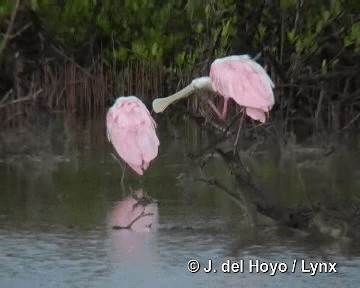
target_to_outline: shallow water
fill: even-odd
[[[360,280],[360,247],[350,239],[324,237],[300,231],[252,223],[236,203],[218,189],[202,181],[187,182],[185,175],[202,175],[197,166],[184,155],[199,146],[206,136],[193,125],[174,127],[172,123],[162,123],[159,130],[162,144],[158,157],[142,179],[126,168],[123,184],[121,180],[123,168],[111,155],[112,149],[106,142],[104,126],[101,121],[81,125],[73,119],[57,119],[21,132],[22,143],[11,142],[12,151],[3,155],[0,161],[0,287],[284,287],[357,287]],[[316,167],[316,174],[307,166],[291,165],[294,158],[259,152],[243,156],[258,182],[280,202],[294,205],[303,201],[301,194],[308,199],[311,192],[318,201],[322,197],[319,191],[326,190],[331,195],[339,192],[357,199],[359,191],[357,152],[341,153],[345,157],[301,159],[302,163],[321,161]],[[112,230],[109,220],[113,206],[134,189],[143,189],[144,193],[154,198],[158,206],[158,217],[149,231]],[[257,260],[270,264],[281,263],[288,270],[270,277],[271,270],[265,272],[266,264],[261,265],[264,272],[249,271],[249,265]],[[310,262],[336,263],[337,273],[318,273],[314,276],[309,275]],[[215,158],[207,164],[207,173],[227,180],[226,171]],[[243,272],[224,273],[221,268],[228,260],[243,263]],[[193,259],[199,261],[201,267],[199,273],[188,272],[188,262]],[[205,273],[210,258],[213,262],[213,267],[217,272]],[[297,262],[294,273],[290,272],[296,258]],[[285,169],[276,168],[280,160]],[[16,149],[17,145],[22,148],[25,142],[27,149]],[[302,272],[301,260],[305,260]]]

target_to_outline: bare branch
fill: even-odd
[[[5,101],[1,101],[0,106],[0,109],[6,107],[7,105],[11,105],[26,101],[32,100],[36,99],[36,98],[42,91],[42,89],[39,89],[38,91],[31,95],[17,99],[14,100],[9,102],[10,103],[1,104],[1,103]],[[7,97],[6,95],[10,94],[9,92],[11,91],[12,93],[12,90],[11,89],[5,96],[4,98]]]
[[[10,35],[11,35],[15,25],[15,20],[21,4],[22,0],[17,0],[11,16],[10,22],[7,29],[6,33],[5,33],[3,42],[1,43],[0,50],[0,58],[8,43],[11,38]]]
[[[6,36],[9,38],[7,39],[13,39],[19,36],[26,30],[31,26],[32,26],[32,23],[29,22],[25,25],[19,30],[14,34]]]

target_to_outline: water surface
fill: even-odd
[[[220,190],[204,181],[188,181],[189,174],[195,178],[217,177],[227,181],[227,171],[219,159],[210,160],[205,168],[206,176],[186,155],[209,139],[196,125],[181,121],[177,124],[165,122],[160,124],[159,135],[162,144],[159,155],[142,179],[127,168],[122,182],[124,165],[114,160],[111,147],[105,139],[105,129],[102,120],[80,125],[76,119],[60,117],[7,135],[0,163],[0,287],[283,287],[357,287],[359,281],[360,249],[356,242],[346,237],[335,238],[302,231],[254,223],[248,219],[246,212]],[[244,159],[258,183],[279,202],[291,206],[299,205],[305,201],[321,201],[324,189],[330,195],[342,194],[350,199],[360,199],[359,169],[357,160],[358,152],[347,150],[333,158],[303,158],[299,167],[299,153],[292,157],[283,153],[270,153],[260,149],[256,153],[243,155]],[[135,189],[141,189],[156,200],[158,207],[158,221],[150,231],[113,230],[109,224],[109,216],[114,205]],[[287,263],[289,270],[284,273],[249,273],[249,260],[259,260],[266,263]],[[313,276],[306,272],[301,272],[300,260],[305,260],[307,266],[311,262],[336,263],[337,273],[319,273]],[[244,273],[223,273],[220,266],[227,261],[244,261]],[[198,260],[202,267],[198,273],[189,273],[187,266],[190,259]],[[213,261],[213,267],[217,272],[205,273],[203,269],[207,267],[209,258]],[[294,259],[299,260],[294,274],[290,271]],[[319,165],[312,166],[312,161],[319,161]],[[279,163],[285,167],[281,170]]]

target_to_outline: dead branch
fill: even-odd
[[[1,100],[0,103],[0,108],[4,102],[5,104],[5,102],[8,98],[13,92],[13,89],[10,89],[4,96]]]
[[[20,7],[22,0],[17,0],[11,16],[10,22],[7,29],[6,33],[5,33],[3,42],[1,43],[0,50],[0,59],[3,52],[6,48],[8,44],[12,34],[15,24],[16,17],[20,8]]]
[[[14,34],[8,35],[8,39],[10,40],[15,38],[19,36],[30,27],[32,26],[32,23],[29,22],[26,24]]]
[[[360,71],[359,67],[355,68],[350,68],[342,71],[338,71],[330,72],[325,74],[309,75],[300,75],[296,77],[298,81],[313,82],[317,82],[320,80],[331,80],[335,79],[339,77],[347,77],[359,75]]]
[[[52,47],[56,53],[61,56],[66,60],[71,62],[77,68],[85,74],[86,76],[95,81],[96,80],[94,76],[86,69],[80,65],[70,57],[68,56],[60,50],[53,45],[52,46]]]
[[[9,105],[12,105],[26,101],[32,100],[36,99],[36,98],[42,91],[42,89],[39,89],[38,91],[31,95],[25,97],[19,98],[21,99],[16,99],[7,103],[3,104],[0,103],[0,109],[5,107]],[[5,96],[4,98],[7,97],[6,95],[8,95],[10,91],[12,92],[12,91],[11,89]],[[0,101],[3,102],[5,101]]]
[[[345,130],[353,124],[360,116],[360,111],[354,118],[350,120],[348,124],[343,127],[340,131],[344,131]]]

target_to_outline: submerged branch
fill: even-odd
[[[142,213],[136,217],[133,221],[131,221],[129,225],[125,227],[131,229],[132,226],[135,222],[144,217],[155,215],[153,213],[149,212],[145,213],[145,207],[143,212],[142,210]]]

